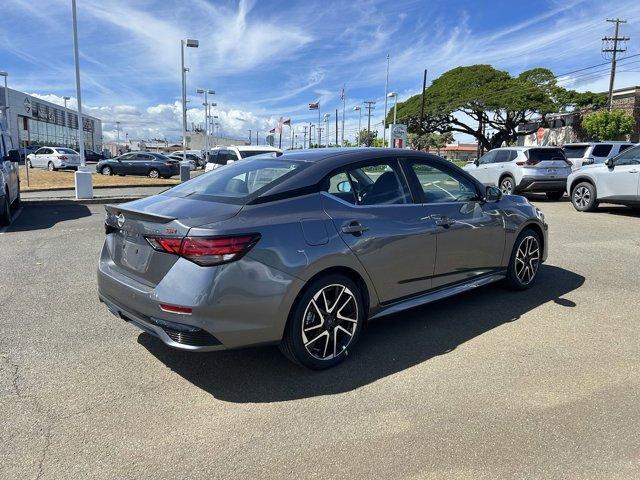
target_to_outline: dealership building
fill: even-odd
[[[29,145],[54,146],[67,146],[74,149],[78,148],[77,132],[78,128],[78,121],[77,112],[19,91],[8,88],[8,108],[7,116],[14,145],[22,147]],[[84,114],[83,113],[84,147],[98,152],[102,151],[102,124],[100,119]],[[4,87],[0,87],[0,106],[5,107],[5,94]]]

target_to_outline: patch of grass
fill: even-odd
[[[29,185],[27,185],[27,175],[24,166],[20,166],[20,171],[21,191],[25,192],[33,190],[75,188],[74,171],[68,170],[63,170],[51,172],[47,170],[36,168],[29,169]],[[172,186],[180,183],[179,177],[175,177],[168,179],[155,179],[139,176],[108,176],[93,174],[93,186],[98,188],[102,187],[151,186]]]

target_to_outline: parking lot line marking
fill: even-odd
[[[20,207],[14,214],[11,221],[10,225],[6,226],[0,228],[0,235],[4,234],[7,230],[17,219],[21,213],[23,209],[23,207]]]

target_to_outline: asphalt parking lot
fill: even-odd
[[[372,323],[347,361],[330,371],[310,372],[287,362],[275,347],[206,354],[189,354],[164,347],[160,342],[111,315],[97,300],[95,268],[103,237],[103,206],[97,205],[25,207],[20,217],[0,238],[0,478],[117,478],[121,479],[172,478],[519,478],[640,479],[640,344],[637,326],[640,320],[640,216],[623,207],[604,208],[593,214],[579,214],[566,202],[539,202],[550,225],[550,254],[534,289],[514,294],[495,285]]]

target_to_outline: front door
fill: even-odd
[[[635,147],[625,151],[613,160],[614,165],[598,176],[597,193],[599,200],[632,201],[637,201],[639,193],[640,171],[640,147]]]
[[[499,203],[488,203],[481,200],[482,192],[478,192],[476,183],[462,173],[442,163],[428,160],[406,160],[408,178],[423,196],[423,216],[433,219],[437,227],[437,255],[432,282],[432,289],[462,281],[500,269],[505,246],[505,233],[503,219],[497,208]]]
[[[430,288],[435,259],[436,229],[434,221],[425,215],[422,205],[413,203],[398,162],[381,160],[348,167],[334,174],[327,182],[326,191],[322,198],[324,209],[331,218],[340,236],[366,269],[374,284],[381,302],[385,303],[420,293]]]

